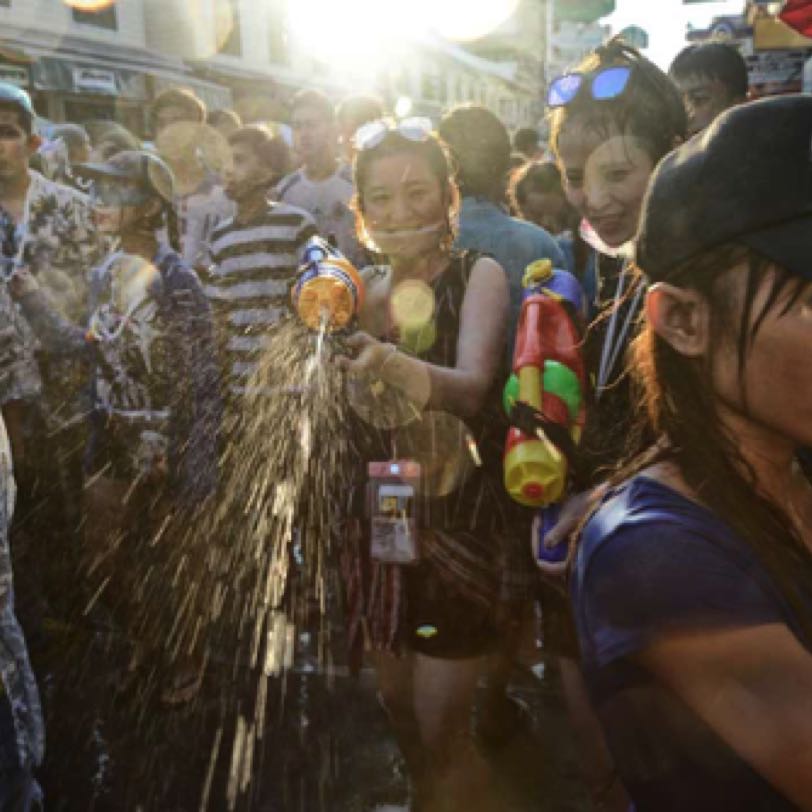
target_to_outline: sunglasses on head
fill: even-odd
[[[390,119],[380,119],[366,123],[357,130],[353,138],[353,143],[356,150],[361,151],[372,149],[378,146],[390,132],[394,132],[406,139],[415,142],[422,142],[427,140],[432,132],[432,124],[430,119],[423,117],[410,117],[397,122]]]
[[[553,108],[563,107],[571,103],[577,96],[586,82],[593,99],[599,101],[609,100],[620,97],[625,91],[632,73],[632,66],[625,65],[602,68],[592,73],[581,73],[577,72],[561,75],[552,80],[548,89],[547,100],[548,107]]]

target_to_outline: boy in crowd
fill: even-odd
[[[213,233],[210,249],[213,263],[205,274],[205,290],[214,307],[226,359],[225,378],[230,395],[238,397],[246,391],[247,380],[256,369],[258,354],[287,308],[290,285],[297,270],[301,250],[307,240],[316,233],[315,223],[308,213],[285,203],[271,202],[268,194],[289,167],[289,150],[283,139],[260,125],[250,125],[236,131],[228,138],[233,159],[225,175],[225,193],[236,206],[236,214],[219,225]]]
[[[687,46],[676,56],[669,69],[669,74],[681,93],[688,117],[689,135],[693,135],[705,129],[723,111],[746,100],[748,91],[748,77],[746,63],[736,47],[724,42],[711,41]]]
[[[208,245],[214,226],[234,214],[233,204],[225,197],[216,172],[219,167],[210,166],[218,142],[224,145],[224,139],[207,124],[205,104],[190,90],[182,88],[169,88],[158,95],[153,102],[150,111],[156,148],[172,169],[180,188],[175,202],[180,234],[182,259],[197,269],[205,263]]]
[[[336,118],[332,103],[323,93],[313,90],[303,90],[294,97],[292,108],[292,124],[295,154],[302,163],[301,168],[284,178],[277,188],[276,198],[281,202],[303,209],[311,214],[321,235],[332,242],[357,268],[366,264],[365,254],[355,235],[355,217],[349,205],[354,192],[350,168],[337,159],[338,139]]]

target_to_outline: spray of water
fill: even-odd
[[[161,791],[171,780],[171,749],[153,742],[167,735],[166,713],[177,713],[179,736],[200,736],[195,748],[206,757],[200,768],[200,809],[250,809],[256,804],[261,776],[272,768],[282,724],[295,728],[304,743],[318,726],[312,717],[311,685],[297,673],[333,674],[330,638],[338,589],[333,559],[350,465],[344,374],[330,361],[336,339],[328,337],[326,317],[314,333],[293,318],[280,325],[263,353],[255,374],[246,382],[246,394],[226,411],[218,492],[192,512],[173,512],[160,520],[133,567],[133,591],[139,619],[129,631],[135,651],[160,649],[158,657],[135,658],[138,677],[127,693],[133,740],[152,752],[145,760],[140,788],[133,788],[132,807],[161,808]],[[205,675],[202,693],[175,711],[160,710],[158,700],[169,678],[184,671]],[[315,789],[315,797],[327,798],[323,785]],[[321,784],[328,780],[329,769],[321,768]],[[322,761],[331,759],[328,741]],[[304,788],[312,800],[314,789]]]

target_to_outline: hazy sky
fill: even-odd
[[[684,34],[689,21],[696,27],[705,27],[715,15],[742,13],[745,4],[744,0],[725,0],[718,2],[683,4],[681,0],[616,0],[616,11],[601,22],[611,24],[613,34],[630,24],[637,24],[649,33],[650,45],[647,55],[661,67],[666,68],[672,59],[685,44]]]

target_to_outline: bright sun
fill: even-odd
[[[341,66],[379,65],[386,60],[396,58],[400,45],[419,34],[434,30],[451,40],[472,40],[483,36],[506,20],[515,12],[519,0],[410,0],[394,3],[381,0],[344,0],[339,3],[334,0],[288,0],[288,16],[292,34],[300,47],[318,49],[320,58],[326,55]]]

